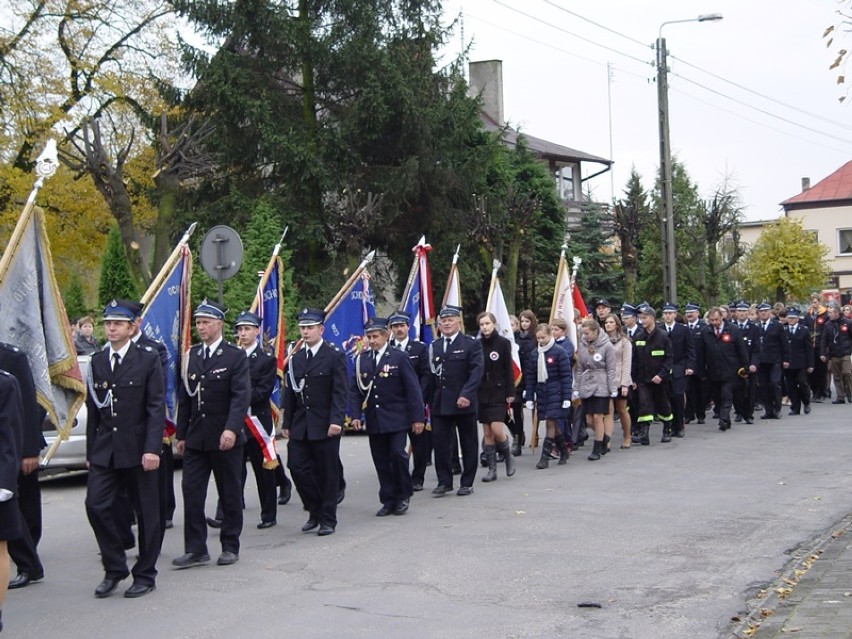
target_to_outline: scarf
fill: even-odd
[[[555,340],[551,337],[550,341],[546,345],[537,347],[538,352],[537,369],[537,380],[539,383],[543,383],[547,381],[548,377],[545,354],[554,346]]]

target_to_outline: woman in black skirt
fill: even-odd
[[[610,436],[605,433],[605,416],[609,414],[612,401],[617,395],[616,376],[616,359],[615,348],[606,334],[595,319],[587,318],[582,322],[577,354],[577,364],[574,379],[574,396],[581,399],[586,414],[593,426],[595,435],[593,451],[587,459],[594,462],[607,453]]]
[[[482,312],[477,319],[483,351],[484,365],[482,379],[478,392],[478,417],[483,427],[483,449],[488,470],[482,481],[489,482],[497,480],[496,463],[496,453],[502,453],[506,465],[506,474],[511,477],[515,472],[515,461],[510,449],[504,421],[507,407],[514,400],[514,379],[512,365],[512,345],[508,339],[499,335],[496,329],[496,317],[490,312]]]
[[[21,532],[18,501],[16,493],[18,473],[21,466],[22,436],[21,429],[23,411],[17,380],[5,371],[0,370],[0,631],[2,631],[2,609],[10,575],[10,564],[7,545],[7,540],[19,538]]]

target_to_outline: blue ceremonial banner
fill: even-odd
[[[189,349],[190,329],[189,297],[189,282],[191,271],[191,254],[188,248],[184,246],[179,257],[168,272],[157,289],[147,302],[143,311],[141,329],[147,337],[160,341],[165,345],[168,353],[168,363],[165,382],[166,394],[166,415],[168,423],[173,426],[176,416],[177,394],[181,356]]]
[[[432,328],[424,316],[424,308],[422,292],[422,278],[418,275],[413,280],[407,299],[403,300],[401,308],[404,313],[408,314],[410,321],[409,338],[419,340],[429,345],[433,340]]]
[[[368,318],[375,315],[375,305],[368,274],[364,273],[343,298],[339,305],[326,317],[323,338],[337,346],[347,354],[347,361],[350,379],[354,370],[354,361],[366,344],[364,337],[364,324]]]
[[[261,333],[262,347],[273,354],[276,360],[277,379],[270,399],[276,424],[277,422],[277,408],[280,404],[280,383],[283,378],[285,353],[284,342],[285,338],[281,273],[282,267],[281,257],[275,256],[268,271],[268,275],[259,287],[255,304],[257,312],[261,319]]]

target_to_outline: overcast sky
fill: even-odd
[[[444,4],[448,21],[463,11],[465,41],[471,44],[470,60],[503,60],[504,114],[511,125],[538,137],[614,160],[613,174],[616,196],[620,196],[633,164],[639,170],[646,188],[651,188],[659,161],[657,106],[653,45],[662,22],[712,13],[724,14],[721,22],[670,24],[663,30],[670,56],[669,94],[672,151],[684,164],[705,197],[727,176],[739,188],[747,220],[770,219],[780,215],[779,202],[800,192],[802,176],[815,183],[852,159],[852,96],[846,105],[837,101],[845,90],[836,84],[837,72],[828,70],[835,53],[826,49],[822,31],[839,20],[836,11],[847,3],[826,0],[450,0]],[[596,200],[609,201],[613,193],[609,174],[590,180]],[[456,55],[462,46],[459,27],[448,51]],[[606,63],[612,65],[610,109]],[[839,35],[845,47],[852,48],[852,35]]]

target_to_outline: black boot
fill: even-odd
[[[650,425],[644,423],[640,428],[640,432],[638,440],[642,446],[649,446],[650,444],[649,433]]]
[[[499,453],[501,453],[506,465],[506,476],[511,478],[515,473],[515,463],[514,456],[511,454],[508,439],[501,442],[495,442],[496,448]]]
[[[518,435],[513,435],[513,441],[511,449],[511,456],[520,456],[522,453],[522,445],[520,439]]]
[[[497,480],[496,465],[496,450],[494,445],[483,445],[483,455],[485,456],[486,464],[488,469],[486,475],[482,477],[482,482],[491,482]]]
[[[541,457],[539,461],[536,465],[536,469],[547,469],[549,465],[549,461],[552,449],[553,449],[554,440],[549,437],[545,438],[542,446],[542,450]]]
[[[661,443],[668,443],[672,441],[672,421],[663,421],[663,432],[661,440]]]
[[[611,437],[605,434],[602,442],[601,451],[600,450],[601,455],[605,455],[609,452]]]
[[[558,465],[562,465],[566,464],[570,454],[570,450],[564,437],[561,433],[558,433],[555,438],[555,444],[560,454],[558,462]]]
[[[588,460],[593,461],[600,460],[601,456],[601,451],[603,443],[602,441],[595,440],[592,451],[587,458]]]
[[[488,462],[485,443],[483,438],[481,442],[482,450],[480,457],[480,464],[483,468],[488,466]]]

